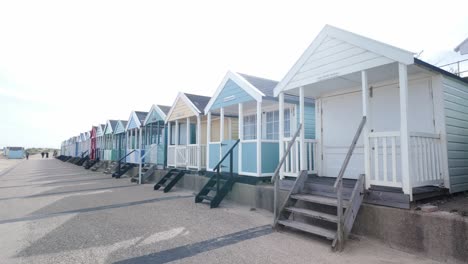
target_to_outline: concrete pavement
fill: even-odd
[[[267,212],[224,202],[219,209],[209,209],[208,204],[195,204],[193,193],[179,189],[166,193],[152,190],[152,185],[134,185],[127,179],[114,179],[105,174],[88,171],[81,167],[50,159],[32,159],[20,163],[0,177],[0,263],[211,263],[411,263],[437,263],[422,257],[391,249],[377,242],[364,239],[349,241],[344,252],[332,253],[328,241],[295,232],[273,232],[270,227],[272,215]]]

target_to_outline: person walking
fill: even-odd
[[[25,151],[25,155],[27,160],[29,159],[29,152],[27,151]]]
[[[44,152],[41,152],[41,155],[43,159],[44,157]]]
[[[47,159],[48,157],[49,159],[49,152],[47,152],[45,154]]]

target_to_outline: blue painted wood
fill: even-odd
[[[153,108],[149,113],[148,115],[149,115],[147,124],[152,123],[154,123],[160,121],[164,121],[163,119],[156,110],[156,109]]]
[[[210,143],[209,146],[209,168],[213,168],[219,162],[220,158],[220,144],[218,143]]]
[[[135,115],[132,115],[129,121],[128,128],[129,129],[139,128],[138,123],[137,125],[137,121],[134,116]]]
[[[222,155],[218,161],[222,158],[233,145],[236,141],[237,140],[225,140],[221,143],[223,144],[221,147],[222,151]],[[239,149],[237,145],[233,150],[233,155],[234,153],[233,160],[233,171],[234,173],[238,173],[238,159]],[[222,166],[223,165],[222,171],[225,172],[229,172],[230,157],[229,159],[229,157],[223,162]]]
[[[122,124],[121,122],[117,122],[117,124],[115,128],[114,134],[120,134],[125,132],[125,128]]]
[[[228,80],[222,90],[217,97],[215,101],[209,110],[219,109],[219,108],[237,104],[243,102],[251,101],[255,100],[244,90],[232,80]]]
[[[257,171],[257,156],[256,158],[257,153],[256,142],[243,142],[242,145],[242,171],[245,172],[256,173]]]
[[[279,158],[279,143],[275,142],[262,142],[262,173],[273,173],[275,170],[278,164]]]
[[[305,138],[308,139],[315,139],[315,105],[313,104],[306,104],[305,107],[305,114],[304,118],[305,126],[304,124],[305,130]],[[300,122],[300,111],[299,104],[296,105],[297,112],[296,119],[298,125]]]

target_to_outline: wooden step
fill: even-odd
[[[307,209],[303,208],[293,207],[288,207],[284,209],[286,210],[293,213],[298,214],[309,217],[326,221],[336,223],[338,222],[337,216],[312,210]]]
[[[295,195],[291,195],[291,198],[294,199],[309,202],[326,205],[333,206],[337,206],[337,199],[335,198],[328,197],[315,195],[305,194],[297,194]],[[345,200],[343,200],[343,208],[348,207],[349,203],[349,201]]]
[[[299,222],[291,220],[280,220],[279,219],[278,224],[282,225],[299,230],[309,233],[310,233],[324,237],[330,240],[334,240],[337,233],[331,230]]]

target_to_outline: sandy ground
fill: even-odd
[[[344,252],[336,253],[331,251],[329,241],[291,231],[273,232],[270,226],[272,214],[260,210],[252,211],[248,208],[224,202],[216,209],[209,209],[208,204],[195,204],[192,192],[178,189],[165,194],[159,191],[153,191],[151,185],[133,185],[126,179],[114,179],[105,174],[87,171],[80,167],[52,159],[40,159],[34,158],[20,163],[10,171],[0,176],[0,263],[211,263],[387,263],[438,263],[423,257],[406,253],[389,248],[375,241],[363,239],[349,241]]]

